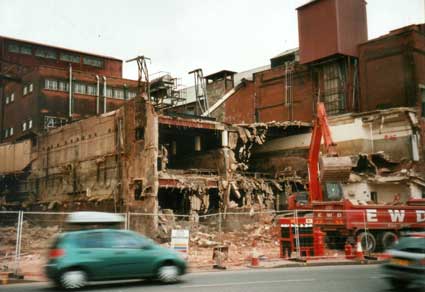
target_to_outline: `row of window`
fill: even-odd
[[[5,104],[8,104],[14,102],[15,97],[14,93],[9,94],[11,95],[5,97]]]
[[[33,124],[32,120],[26,120],[28,121],[24,121],[22,124],[22,132],[26,132],[24,131],[28,130],[32,129]]]
[[[33,87],[33,83],[32,83],[25,85],[23,88],[23,96],[24,96],[32,92],[33,92],[34,88]],[[11,94],[5,97],[5,104],[8,104],[14,102],[15,98],[15,97],[14,93],[11,93]]]
[[[32,83],[25,85],[23,88],[23,96],[24,96],[32,92],[33,92],[33,83]]]
[[[32,55],[32,47],[29,45],[17,44],[13,43],[8,45],[8,52],[23,54],[28,55]],[[55,50],[46,48],[35,48],[35,56],[43,58],[57,60],[57,54]],[[81,57],[80,55],[62,52],[58,58],[62,61],[76,63],[81,63]],[[103,60],[95,57],[83,56],[83,64],[96,67],[103,68]]]
[[[22,123],[22,132],[24,132],[28,130],[32,129],[33,125],[33,121],[31,120],[27,120]],[[14,129],[15,128],[12,127],[4,129],[4,138],[6,138],[10,137],[14,135]]]
[[[73,87],[75,93],[79,94],[83,94],[97,96],[97,86],[94,84],[87,84],[79,82],[74,82]],[[131,99],[136,96],[136,92],[130,91],[127,92],[127,96],[125,96],[125,92],[123,89],[107,87],[106,92],[106,97],[112,98],[123,99]],[[65,81],[50,79],[46,79],[44,88],[50,90],[65,91],[69,91],[69,82]],[[100,91],[102,91],[104,87],[100,87]]]
[[[4,129],[4,138],[9,138],[7,137],[13,136],[14,132],[14,128],[12,127],[10,128],[8,128]]]

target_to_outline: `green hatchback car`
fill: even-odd
[[[178,252],[159,246],[149,239],[137,233],[125,230],[103,229],[93,229],[95,230],[74,231],[62,233],[56,239],[49,252],[48,262],[45,267],[46,276],[60,287],[67,289],[75,289],[83,287],[90,281],[99,281],[129,279],[157,279],[165,283],[177,282],[180,276],[186,272],[186,262]]]

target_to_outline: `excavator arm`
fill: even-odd
[[[316,119],[313,124],[313,130],[310,145],[308,161],[309,179],[309,197],[310,201],[323,201],[323,194],[321,184],[327,181],[338,182],[347,180],[351,171],[351,159],[348,157],[338,157],[335,148],[336,145],[333,141],[331,131],[328,122],[325,107],[322,102],[317,102],[317,114]],[[323,136],[324,145],[326,156],[322,156],[319,163],[321,141]],[[320,172],[321,179],[319,177],[319,164],[321,165]]]

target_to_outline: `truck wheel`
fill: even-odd
[[[362,246],[363,252],[367,252],[369,253],[375,251],[376,247],[376,241],[375,237],[372,233],[368,232],[361,232],[357,236]]]
[[[383,250],[386,250],[390,248],[394,245],[397,240],[398,237],[397,236],[394,232],[388,231],[386,232],[384,232],[379,235],[379,242]]]

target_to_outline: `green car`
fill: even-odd
[[[158,279],[165,283],[177,282],[180,276],[186,272],[186,262],[180,254],[172,250],[159,246],[149,239],[137,233],[125,230],[103,229],[66,232],[59,235],[49,251],[49,258],[45,268],[46,276],[60,287],[67,289],[76,289],[85,286],[88,281],[98,281],[128,279]]]

